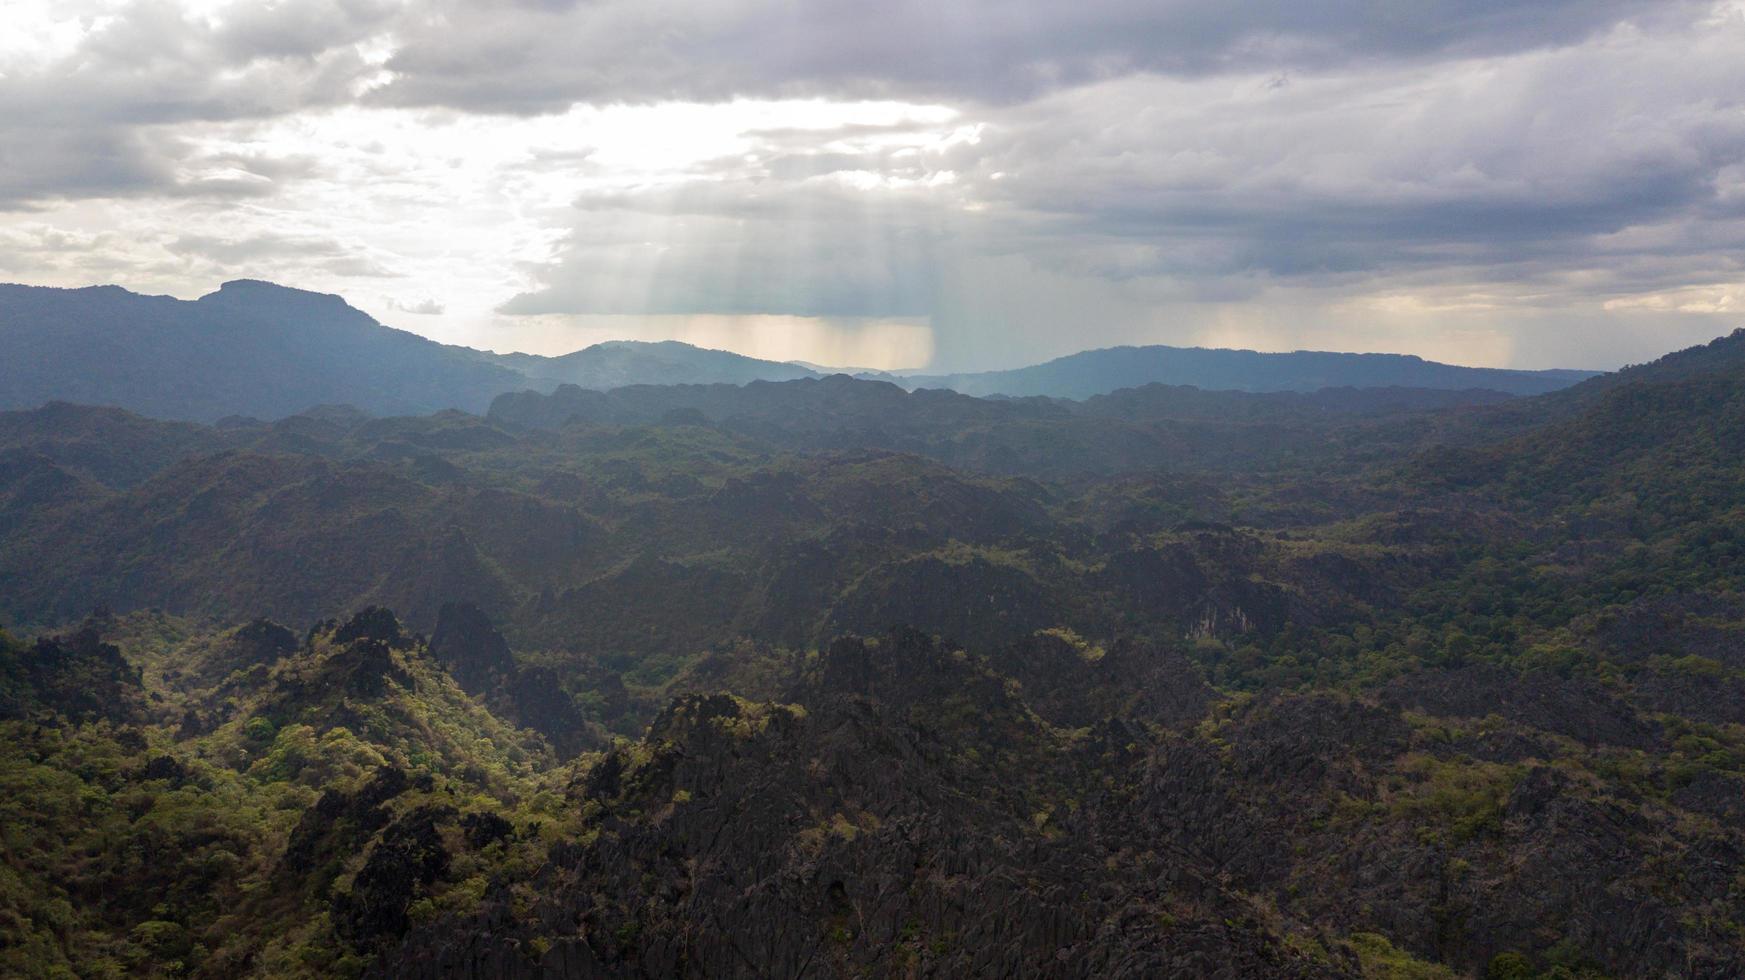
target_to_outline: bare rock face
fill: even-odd
[[[232,636],[230,645],[234,653],[233,662],[245,661],[250,663],[269,664],[295,651],[298,645],[297,637],[290,629],[266,619],[257,619],[237,630]]]
[[[1673,792],[1672,799],[1675,804],[1690,811],[1709,815],[1729,826],[1745,828],[1745,779],[1733,774],[1709,771],[1696,774],[1690,781]]]
[[[1522,721],[1460,741],[1422,720],[1425,703],[1456,719],[1468,710],[1447,671],[1400,682],[1380,700],[1330,693],[1282,694],[1213,704],[1190,667],[1167,652],[1124,643],[1102,651],[1055,631],[976,655],[911,630],[842,640],[795,664],[792,683],[768,703],[699,692],[671,700],[639,743],[619,744],[579,771],[568,792],[583,832],[551,844],[530,890],[500,880],[467,916],[401,930],[397,910],[441,868],[415,847],[418,826],[340,906],[359,923],[358,948],[378,951],[376,976],[432,977],[974,975],[1295,977],[1357,975],[1361,966],[1342,937],[1382,932],[1410,954],[1479,974],[1497,957],[1544,948],[1554,933],[1617,975],[1650,975],[1688,967],[1698,976],[1732,976],[1745,959],[1690,918],[1690,909],[1738,903],[1731,870],[1745,865],[1732,776],[1701,773],[1674,792],[1673,804],[1722,822],[1720,829],[1611,797],[1560,766],[1536,761],[1555,740],[1587,735],[1601,746],[1654,735],[1627,713],[1597,717],[1614,728],[1549,730]],[[1549,709],[1535,718],[1560,726],[1559,705],[1612,705],[1581,681],[1558,691],[1550,676],[1535,678],[1510,710]],[[487,847],[494,829],[460,818],[453,837]],[[1495,759],[1477,762],[1460,748],[1495,744]]]
[[[1745,725],[1745,680],[1716,671],[1681,669],[1678,665],[1640,672],[1634,679],[1634,700],[1649,710],[1669,713],[1718,725]]]
[[[832,610],[827,625],[831,632],[870,632],[898,622],[954,638],[977,637],[996,643],[1012,641],[1062,620],[1060,603],[1036,577],[1022,569],[1000,565],[977,556],[961,563],[928,556],[893,564],[863,578]]]
[[[850,974],[1112,976],[1338,976],[1346,971],[1288,950],[1259,924],[1254,908],[1195,870],[1166,858],[1111,862],[1093,826],[1061,807],[1058,817],[1038,816],[1031,788],[1003,782],[976,758],[1035,756],[1039,779],[1072,779],[1070,759],[1051,756],[1049,730],[1029,716],[998,677],[918,633],[896,633],[878,640],[834,643],[794,692],[795,704],[755,704],[720,694],[677,698],[654,722],[641,748],[610,751],[571,791],[596,833],[592,843],[553,846],[540,907],[518,916],[499,898],[463,926],[415,930],[381,968],[384,975],[427,977],[825,976]],[[560,939],[535,958],[530,942],[544,924],[573,924],[585,937]],[[1162,882],[1184,883],[1176,895]]]
[[[1542,672],[1517,673],[1492,666],[1476,665],[1446,670],[1423,671],[1400,678],[1389,686],[1383,696],[1392,704],[1440,716],[1481,718],[1495,713],[1508,720],[1572,738],[1589,745],[1611,745],[1647,749],[1658,745],[1661,737],[1658,726],[1595,681],[1579,678],[1564,678]]]
[[[1268,564],[1262,543],[1253,536],[1225,528],[1193,526],[1191,536],[1163,546],[1126,549],[1111,554],[1094,579],[1130,618],[1155,617],[1173,622],[1185,633],[1207,637],[1227,638],[1253,633],[1273,633],[1290,623],[1308,626],[1327,618],[1328,611],[1306,603],[1276,583],[1256,576]],[[1330,556],[1317,560],[1314,578],[1330,581],[1330,595],[1343,587],[1368,594],[1378,586],[1355,570],[1355,563],[1339,563]],[[1291,572],[1293,580],[1307,577],[1298,569]],[[1325,561],[1332,571],[1319,567]]]
[[[254,713],[277,726],[292,723],[355,728],[362,724],[362,707],[388,696],[391,684],[403,690],[415,685],[408,661],[423,655],[420,641],[402,631],[397,619],[389,611],[370,607],[342,625],[329,621],[314,626],[297,654],[283,659],[270,671],[260,668],[254,679],[264,695],[253,704]]]
[[[362,639],[392,647],[405,647],[410,639],[405,635],[397,618],[391,610],[373,606],[361,610],[333,633],[333,642],[343,644]]]
[[[363,842],[375,831],[388,823],[392,816],[383,805],[409,788],[411,781],[404,771],[390,766],[377,770],[364,786],[352,793],[335,790],[326,791],[313,807],[305,812],[291,835],[280,863],[280,873],[304,874],[314,870],[324,862],[332,862]]]
[[[98,626],[88,625],[66,636],[39,638],[30,648],[16,649],[9,645],[0,646],[0,719],[26,717],[39,710],[53,710],[76,722],[104,719],[117,723],[133,723],[144,719],[145,701],[139,669],[131,664],[113,644],[104,642]]]
[[[568,757],[598,744],[589,720],[568,690],[566,682],[584,683],[592,690],[617,691],[618,699],[600,698],[607,707],[623,711],[623,685],[616,675],[591,676],[583,662],[562,671],[547,665],[524,666],[517,662],[506,640],[485,613],[473,604],[456,602],[443,605],[427,649],[462,687],[514,723],[544,734],[561,756]]]
[[[1212,691],[1193,664],[1179,650],[1128,640],[1119,640],[1107,648],[1091,646],[1075,636],[1043,631],[996,651],[989,659],[994,668],[1022,684],[1024,700],[1037,714],[1054,724],[1072,728],[1085,727],[1110,717],[1129,717],[1173,728],[1203,719],[1212,701]]]
[[[1745,667],[1745,596],[1735,594],[1685,593],[1637,601],[1624,609],[1602,613],[1591,626],[1591,644],[1610,657],[1629,663],[1655,656],[1702,656],[1736,668]]]
[[[580,752],[599,747],[600,741],[586,714],[566,688],[565,681],[574,674],[547,666],[521,667],[488,697],[505,717],[546,736],[561,757],[569,758]],[[615,674],[586,678],[593,688],[618,695],[617,702],[623,701],[623,685]],[[609,709],[614,699],[604,698]]]
[[[486,690],[501,678],[515,670],[515,662],[507,642],[485,614],[476,606],[469,603],[446,603],[440,608],[436,627],[430,639],[429,650],[465,690],[476,692]]]
[[[451,863],[437,823],[455,819],[456,812],[452,807],[420,806],[393,823],[371,849],[369,858],[354,879],[349,890],[334,897],[332,904],[337,933],[355,945],[366,947],[404,935],[409,925],[408,908],[421,888],[426,888],[446,874]]]

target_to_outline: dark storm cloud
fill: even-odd
[[[319,161],[308,153],[279,156],[256,153],[204,153],[164,128],[123,126],[49,127],[40,124],[14,127],[0,120],[0,211],[38,209],[50,201],[87,198],[203,198],[220,201],[271,196],[280,182],[305,178],[320,171]]]
[[[602,0],[593,3],[524,5],[511,15],[495,2],[434,3],[429,17],[409,20],[390,66],[399,76],[371,97],[401,105],[441,105],[509,112],[548,112],[576,101],[716,100],[741,96],[893,97],[1000,103],[1024,100],[1059,88],[1140,71],[1179,74],[1300,68],[1318,70],[1362,63],[1496,54],[1573,43],[1627,19],[1650,22],[1681,18],[1702,6],[1674,0],[1433,0],[1229,3],[1225,0],[1117,0],[1075,5],[1049,0],[894,0],[890,2],[739,0],[703,5],[665,0]]]
[[[962,170],[1005,175],[976,185],[993,210],[1031,214],[1044,223],[1033,254],[1058,251],[1057,264],[1091,266],[1104,250],[1121,260],[1093,270],[1107,275],[1256,273],[1279,277],[1313,277],[1430,267],[1490,267],[1489,276],[1507,279],[1537,274],[1540,262],[1605,263],[1614,250],[1676,248],[1678,242],[1735,243],[1736,231],[1727,225],[1745,199],[1745,62],[1738,57],[1745,32],[1736,24],[1470,63],[1455,62],[1424,69],[1330,73],[1286,85],[1139,79],[1063,92],[1000,116]],[[1629,240],[1620,234],[1648,226],[1667,233]]]
[[[1559,297],[1678,287],[1707,272],[1735,270],[1713,256],[1745,249],[1736,220],[1745,197],[1745,68],[1736,27],[1590,44],[1505,58],[1388,68],[1359,66],[1279,83],[1269,74],[1194,79],[1136,76],[1063,91],[1025,104],[984,111],[978,136],[920,155],[903,140],[857,143],[853,137],[903,133],[905,129],[756,132],[752,151],[699,166],[690,189],[630,189],[579,200],[578,230],[551,265],[536,270],[545,286],[506,305],[506,312],[706,312],[715,304],[756,312],[910,316],[937,310],[944,269],[910,275],[897,271],[912,256],[931,266],[984,255],[1016,255],[1060,275],[1110,281],[1168,279],[1162,291],[1195,301],[1238,301],[1272,283],[1348,289],[1381,283],[1420,289],[1458,284],[1542,288]],[[613,249],[660,240],[653,281],[636,290],[619,288]],[[905,188],[859,195],[828,178],[869,173]],[[862,247],[795,251],[817,237],[813,225]],[[936,172],[954,178],[940,191],[916,187]]]
[[[387,65],[398,77],[370,92],[372,102],[528,113],[558,110],[577,101],[717,100],[739,96],[894,96],[1008,102],[1096,79],[1140,71],[1183,73],[1332,67],[1369,61],[1502,53],[1573,42],[1627,19],[1648,23],[1687,15],[1699,6],[1678,0],[1450,0],[1227,3],[1222,0],[1111,0],[1065,5],[1051,0],[897,0],[893,2],[734,0],[705,4],[667,0],[596,0],[586,3],[479,0],[291,0],[273,4],[235,3],[210,22],[167,0],[123,3],[51,70],[6,78],[0,105],[10,120],[38,116],[115,124],[260,117],[350,101],[378,70],[355,46],[375,37],[396,48]]]
[[[361,3],[305,2],[265,6],[236,4],[226,20],[215,24],[192,16],[176,4],[163,1],[128,3],[84,34],[73,51],[42,67],[8,72],[0,82],[0,118],[12,126],[54,128],[137,125],[272,117],[310,107],[348,101],[355,82],[373,70],[352,46],[386,24],[387,7]]]
[[[0,122],[0,211],[31,208],[34,202],[56,197],[126,196],[160,190],[175,183],[168,157],[148,138],[129,130],[51,132],[13,127]]]
[[[1221,0],[1112,0],[1084,5],[1035,0],[864,3],[859,0],[731,0],[703,5],[675,0],[595,0],[585,3],[476,0],[291,0],[274,4],[231,3],[210,20],[165,0],[122,3],[60,59],[0,76],[0,129],[5,130],[8,172],[0,177],[0,202],[133,192],[176,182],[173,145],[140,139],[140,129],[208,121],[269,118],[355,102],[525,113],[561,110],[578,101],[722,100],[740,96],[899,97],[1008,105],[1097,79],[1147,72],[1175,74],[1336,69],[1526,50],[1578,41],[1627,21],[1646,26],[1688,21],[1705,6],[1676,0],[1443,0],[1228,3]],[[393,53],[384,66],[365,54],[370,43]],[[242,192],[244,187],[212,184],[214,192]]]
[[[230,11],[212,36],[214,51],[230,63],[248,63],[263,59],[307,59],[316,57],[333,48],[357,42],[387,25],[403,10],[401,4],[384,0],[304,0],[295,3],[239,4]]]
[[[93,24],[65,56],[22,67],[0,64],[0,207],[16,207],[37,200],[146,194],[248,196],[264,189],[258,181],[190,178],[184,173],[195,154],[179,137],[179,129],[202,122],[275,118],[314,107],[348,102],[358,80],[373,71],[353,45],[383,27],[398,5],[367,0],[310,0],[272,5],[236,4],[223,21],[211,23],[166,0],[123,3]]]

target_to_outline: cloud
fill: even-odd
[[[0,210],[31,210],[38,202],[54,198],[137,195],[175,186],[172,160],[152,139],[128,130],[41,133],[9,125],[0,120]]]
[[[723,102],[737,98],[876,98],[1009,105],[1092,82],[1144,73],[1176,76],[1334,69],[1512,52],[1575,43],[1627,21],[1653,25],[1692,17],[1706,7],[1686,0],[1426,0],[1396,7],[1355,0],[1310,5],[1288,0],[1236,5],[1217,0],[1116,0],[1067,6],[1048,0],[963,0],[947,5],[915,0],[870,5],[859,0],[724,0],[704,6],[678,0],[594,0],[588,3],[524,2],[509,8],[494,0],[299,0],[178,3],[167,0],[15,0],[7,13],[14,44],[0,44],[0,125],[8,152],[0,206],[45,198],[132,193],[176,185],[174,148],[147,131],[192,123],[272,119],[360,103],[522,114],[562,112],[575,103]],[[214,182],[215,194],[242,189]]]
[[[230,3],[213,19],[169,0],[70,0],[64,3],[18,0],[7,9],[7,28],[21,39],[0,49],[0,209],[27,207],[46,200],[170,193],[223,198],[262,192],[249,173],[208,176],[187,173],[192,152],[181,137],[189,124],[277,118],[316,107],[348,103],[358,83],[380,70],[363,46],[402,6],[370,0],[290,0],[279,4]]]
[[[266,259],[279,259],[291,257],[328,259],[349,256],[349,250],[338,242],[330,239],[263,234],[237,238],[223,238],[210,235],[184,234],[166,243],[167,250],[182,255],[195,255],[233,266],[240,266]]]
[[[424,316],[439,316],[446,313],[446,307],[442,304],[433,299],[426,299],[422,301],[406,302],[390,299],[387,304],[391,309],[408,314]]]
[[[1668,221],[1707,223],[1738,214],[1738,202],[1725,199],[1725,170],[1745,157],[1745,23],[1723,29],[1647,38],[1626,34],[1574,48],[1443,65],[1429,70],[1329,74],[1273,89],[1259,77],[1194,81],[1138,77],[1075,90],[1031,104],[989,131],[981,151],[1009,177],[984,187],[1001,205],[1050,216],[1066,249],[1054,261],[1094,269],[1107,248],[1109,275],[1250,273],[1325,278],[1385,269],[1488,266],[1503,274],[1600,254],[1625,230]]]
[[[1617,0],[1213,3],[1209,0],[919,3],[629,0],[284,0],[271,4],[201,0],[14,0],[0,45],[0,213],[0,261],[11,276],[73,284],[100,276],[193,296],[241,272],[342,292],[359,276],[441,285],[442,301],[360,297],[449,341],[476,342],[514,322],[582,322],[644,337],[705,322],[764,351],[808,317],[852,351],[866,325],[901,323],[905,349],[929,349],[942,369],[1020,362],[1105,343],[1206,339],[1479,352],[1492,359],[1636,351],[1637,337],[1721,328],[1745,279],[1745,14],[1735,3]],[[46,226],[84,245],[33,253],[21,243]]]
[[[324,237],[262,233],[240,237],[224,237],[201,234],[182,234],[163,244],[170,253],[199,260],[220,277],[236,277],[255,269],[273,269],[280,275],[300,275],[313,271],[343,278],[390,278],[402,275],[373,255],[369,249]]]
[[[501,313],[721,313],[933,317],[939,356],[969,362],[1012,351],[1016,324],[1047,308],[1057,326],[1030,339],[1032,353],[1056,353],[1085,344],[1066,324],[1093,319],[1159,330],[1158,309],[1185,323],[1289,288],[1329,308],[1420,312],[1565,306],[1740,277],[1745,244],[1745,20],[1645,35],[1625,27],[1574,46],[1409,67],[1361,66],[1296,78],[1281,86],[1270,72],[1183,79],[1139,74],[1071,89],[1029,102],[902,125],[753,131],[733,154],[697,163],[668,180],[586,194],[552,261],[532,268],[539,285],[502,305]],[[1037,283],[1095,315],[1079,316],[1032,288]],[[998,297],[1027,295],[1016,309]]]
[[[1630,18],[1653,24],[1702,8],[1679,0],[1425,0],[1405,5],[1346,0],[1312,4],[1281,0],[1233,5],[1222,0],[1106,0],[1093,4],[1061,4],[1052,0],[897,0],[873,5],[855,0],[816,0],[800,5],[774,0],[727,0],[702,6],[677,0],[622,0],[529,6],[523,16],[503,16],[499,4],[476,0],[436,5],[429,16],[406,21],[387,67],[396,77],[371,96],[398,105],[440,105],[509,112],[550,112],[574,102],[717,100],[736,97],[894,98],[1011,104],[1066,87],[1139,72],[1188,75],[1297,68],[1320,71],[1349,65],[1500,54],[1574,43]]]
[[[395,0],[298,0],[294,2],[260,3],[232,3],[226,7],[210,34],[213,47],[227,62],[247,64],[273,59],[318,59],[331,50],[365,41],[397,20],[397,16],[408,12],[409,5]]]
[[[839,184],[801,182],[752,192],[705,182],[674,192],[606,196],[583,200],[584,213],[562,245],[562,258],[535,273],[545,287],[513,297],[499,311],[511,314],[586,313],[629,314],[776,314],[829,317],[903,317],[927,314],[931,308],[945,230],[938,225],[942,217],[925,192],[868,194]]]
[[[926,315],[934,304],[941,270],[959,243],[958,213],[965,205],[947,165],[956,148],[977,136],[950,111],[865,105],[835,113],[860,118],[826,125],[753,126],[730,135],[714,156],[715,145],[698,146],[691,159],[675,158],[628,184],[607,180],[573,200],[571,224],[552,260],[530,267],[538,288],[522,292],[498,308],[503,314],[764,315],[889,319]],[[784,114],[795,124],[817,114],[799,105]]]

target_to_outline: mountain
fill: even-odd
[[[1043,396],[1082,399],[1120,389],[1153,383],[1248,391],[1311,391],[1332,387],[1396,387],[1442,389],[1488,389],[1518,395],[1540,394],[1578,383],[1599,372],[1564,370],[1530,371],[1462,367],[1427,361],[1412,355],[1309,352],[1269,353],[1241,350],[1169,347],[1161,345],[1090,350],[1019,369],[948,375],[906,374],[887,378],[909,388],[946,388],[973,395]]]
[[[524,354],[487,355],[493,360],[538,381],[568,384],[600,391],[635,384],[743,384],[759,380],[777,381],[818,376],[817,372],[801,365],[757,359],[730,352],[700,348],[677,341],[650,342],[614,341],[598,344],[569,354],[553,357]]]
[[[1460,415],[1440,410],[1496,406],[1514,400],[1498,392],[1383,388],[1256,393],[1151,385],[1085,400],[978,398],[942,389],[905,390],[891,383],[835,375],[823,378],[730,385],[637,385],[601,392],[564,385],[547,395],[531,391],[503,395],[493,402],[488,418],[499,425],[556,431],[575,426],[707,425],[792,451],[874,448],[920,454],[972,471],[1050,478],[1112,474],[1161,466],[1237,471],[1290,458],[1334,459],[1347,450],[1379,454],[1418,442],[1430,428],[1444,426]]]
[[[112,405],[160,418],[211,421],[231,415],[279,418],[323,402],[352,404],[374,414],[424,414],[449,407],[482,410],[496,394],[529,385],[520,372],[490,363],[471,350],[443,345],[381,324],[335,297],[241,279],[195,301],[140,295],[112,286],[68,290],[0,285],[0,405],[10,408],[36,407],[49,399]]]
[[[1171,419],[1204,421],[1285,423],[1313,418],[1352,419],[1506,403],[1512,396],[1484,389],[1328,388],[1310,392],[1245,392],[1152,384],[1077,401],[1046,398],[979,398],[944,389],[905,389],[892,383],[838,374],[783,383],[631,385],[601,392],[566,384],[549,393],[518,392],[495,399],[488,414],[493,420],[539,428],[559,428],[576,421],[611,424],[652,424],[677,415],[748,428],[795,433],[853,430],[893,433],[924,429],[961,434],[966,427],[990,421],[1081,418],[1130,421]]]
[[[1542,409],[1537,421],[1570,418],[1594,406],[1624,388],[1672,384],[1699,378],[1725,378],[1745,370],[1745,327],[1709,342],[1673,352],[1648,363],[1627,366],[1615,372],[1595,376],[1536,402]]]
[[[559,357],[492,353],[439,343],[381,324],[337,297],[250,280],[236,280],[195,301],[136,294],[112,285],[70,290],[0,284],[0,408],[33,408],[52,400],[116,406],[157,418],[211,422],[229,416],[279,419],[321,403],[350,405],[374,415],[422,415],[450,408],[482,413],[497,394],[569,383],[595,388],[652,383],[740,383],[814,376],[805,368],[677,343],[611,342]]]
[[[455,410],[387,419],[332,403],[278,419],[195,424],[61,402],[0,414],[0,949],[0,975],[443,978],[872,976],[1560,978],[1745,976],[1745,363],[1737,336],[1538,397],[1479,390],[1348,388],[1256,393],[1149,384],[1084,399],[984,398],[847,377],[503,393],[484,417]]]
[[[600,391],[638,385],[744,384],[819,378],[831,371],[797,363],[768,361],[676,342],[612,341],[557,357],[497,353],[441,344],[379,323],[339,298],[251,280],[236,280],[195,301],[136,294],[111,285],[70,290],[0,284],[0,408],[33,408],[49,401],[112,405],[157,418],[210,422],[231,416],[280,419],[322,403],[349,405],[373,415],[420,415],[447,409],[482,413],[499,394],[569,385]],[[1558,371],[1531,372],[1453,367],[1406,356],[1235,351],[1146,347],[1092,351],[1013,371],[950,375],[864,373],[865,378],[895,382],[906,389],[943,388],[971,395],[1043,396],[1078,399],[1153,383],[1216,390],[1312,392],[1324,388],[1481,389],[1519,395],[1547,392],[1592,376],[1590,372]]]

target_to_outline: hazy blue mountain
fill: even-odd
[[[493,353],[444,344],[382,324],[338,297],[251,280],[236,280],[195,301],[143,295],[110,285],[71,289],[0,284],[0,408],[32,408],[53,400],[118,406],[153,417],[211,422],[231,416],[279,419],[323,403],[350,405],[375,415],[420,415],[451,408],[482,413],[498,394],[529,389],[550,390],[562,382],[603,390],[632,384],[731,383],[816,377],[806,368],[678,343],[608,342],[559,357]]]
[[[637,385],[725,384],[812,379],[832,372],[797,363],[770,361],[673,342],[612,341],[557,357],[489,352],[442,344],[380,323],[340,298],[252,280],[237,280],[195,301],[143,295],[110,285],[70,290],[0,284],[0,409],[36,407],[53,400],[117,406],[152,417],[210,422],[234,416],[278,420],[321,404],[348,405],[377,416],[426,414],[448,408],[483,414],[497,395],[530,390],[549,392],[564,384],[602,391]],[[1089,351],[1023,369],[955,375],[863,374],[910,388],[947,388],[969,395],[1047,396],[1080,400],[1116,390],[1158,384],[1253,392],[1312,392],[1327,388],[1485,389],[1517,395],[1550,392],[1593,376],[1576,370],[1531,372],[1457,367],[1400,355],[1312,353],[1264,354],[1248,351],[1144,347]]]
[[[1390,387],[1429,389],[1486,389],[1517,395],[1541,394],[1579,383],[1599,372],[1569,370],[1529,371],[1464,367],[1431,362],[1412,355],[1311,352],[1265,353],[1246,350],[1183,348],[1157,345],[1085,351],[1040,364],[1011,370],[941,375],[878,376],[910,388],[947,388],[971,395],[1043,396],[1078,399],[1153,383],[1224,390],[1305,392],[1335,387],[1367,388]]]
[[[481,412],[498,393],[529,386],[522,373],[489,361],[470,349],[445,345],[383,325],[336,297],[255,281],[239,279],[195,301],[138,294],[113,286],[66,289],[0,285],[0,406],[26,409],[54,399],[117,406],[159,418],[213,421],[233,414],[277,419],[321,403],[346,403],[375,414],[423,414],[451,407]]]
[[[639,384],[743,384],[759,380],[780,381],[819,376],[819,372],[794,363],[769,361],[725,351],[700,348],[677,341],[650,342],[610,341],[555,358],[521,353],[487,356],[536,380],[577,385],[583,388],[603,390]]]

